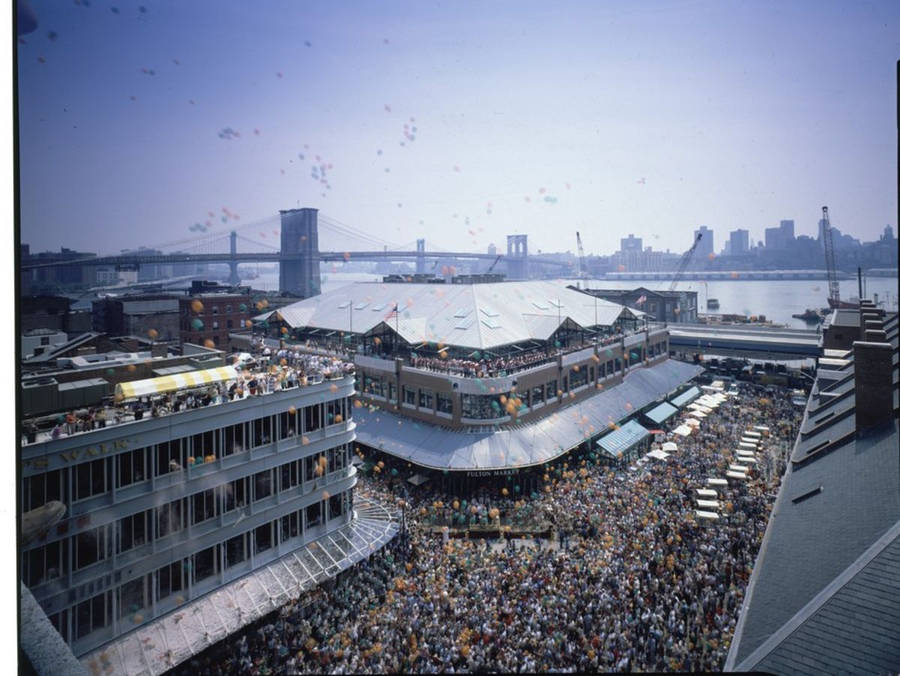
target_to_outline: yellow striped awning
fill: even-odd
[[[238,379],[238,371],[232,366],[224,366],[224,367],[180,373],[171,375],[116,384],[115,401],[119,402],[128,399],[206,385],[226,381]]]

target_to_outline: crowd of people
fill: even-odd
[[[283,349],[272,350],[263,346],[251,353],[249,361],[242,361],[239,354],[228,358],[238,369],[237,379],[201,387],[174,391],[139,397],[132,401],[111,402],[55,415],[25,420],[23,424],[23,444],[60,438],[104,427],[142,419],[146,416],[159,417],[186,410],[204,407],[291,388],[305,386],[356,373],[353,364],[334,357],[304,352],[297,349]]]
[[[425,485],[414,489],[391,472],[361,478],[357,492],[403,510],[405,526],[399,537],[328,585],[269,616],[176,668],[176,674],[249,674],[301,673],[531,671],[721,671],[747,584],[801,413],[790,401],[789,392],[767,393],[756,385],[740,383],[739,392],[706,417],[691,437],[677,437],[678,449],[663,461],[646,460],[616,468],[599,465],[588,455],[571,455],[544,470],[544,489],[523,497],[495,485],[470,495],[465,506],[459,496],[439,495]],[[718,495],[723,518],[705,525],[694,517],[696,489],[706,487],[706,477],[723,477],[743,432],[755,425],[767,425],[771,430],[752,481],[733,481]],[[449,511],[485,515],[500,523],[550,522],[553,539],[475,539],[458,520],[454,528],[433,528]]]

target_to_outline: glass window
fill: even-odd
[[[64,539],[30,550],[24,558],[24,568],[23,575],[26,585],[33,587],[60,577],[62,572],[68,568],[68,539]]]
[[[216,555],[217,545],[205,549],[193,555],[193,563],[192,567],[193,579],[194,584],[208,578],[217,573],[218,563],[218,558]]]
[[[396,403],[397,399],[397,391],[396,384],[392,380],[388,380],[388,398],[391,403]]]
[[[306,522],[308,529],[317,526],[321,521],[321,502],[316,502],[306,508]]]
[[[54,627],[63,639],[68,643],[70,639],[68,623],[69,611],[67,608],[57,613],[53,614],[48,617]]]
[[[272,538],[272,523],[270,522],[261,525],[254,530],[254,538],[255,548],[254,553],[259,554],[270,549],[273,545]]]
[[[244,477],[230,482],[218,488],[222,494],[222,512],[229,512],[235,509],[242,509],[247,503],[247,483],[248,477]]]
[[[208,489],[208,490],[197,493],[192,496],[192,526],[215,517],[217,515],[216,510],[216,489]]]
[[[77,465],[75,469],[75,501],[99,495],[105,493],[109,488],[111,478],[107,470],[110,459],[100,459]]]
[[[65,480],[64,470],[53,470],[44,473],[28,477],[24,482],[23,511],[29,511],[45,505],[49,501],[56,500],[66,503]]]
[[[208,455],[216,455],[215,436],[215,432],[211,430],[205,432],[199,433],[192,436],[192,455],[197,458],[202,458]]]
[[[279,439],[284,439],[289,437],[296,436],[298,427],[297,424],[297,416],[296,412],[285,411],[279,414]]]
[[[147,605],[146,592],[146,580],[144,576],[130,581],[123,584],[119,587],[118,610],[118,617],[121,619],[129,614],[136,613]]]
[[[157,476],[161,476],[171,472],[181,471],[185,465],[185,459],[181,439],[176,439],[157,444],[156,461],[156,472]]]
[[[403,399],[404,403],[409,404],[414,406],[416,402],[416,389],[408,387],[404,385],[403,388]]]
[[[453,405],[452,396],[440,392],[436,394],[436,410],[443,413],[452,414],[453,412]]]
[[[224,444],[225,442],[224,455],[227,456],[235,453],[239,453],[245,450],[245,431],[244,433],[245,422],[240,424],[232,425],[224,428]]]
[[[473,419],[492,419],[504,417],[506,413],[504,408],[501,404],[498,396],[492,395],[477,395],[461,394],[462,417]]]
[[[107,529],[106,525],[77,534],[74,539],[75,541],[75,553],[74,570],[79,570],[83,568],[105,559],[108,555],[108,546],[106,533]]]
[[[280,479],[279,491],[286,491],[298,485],[299,481],[299,472],[298,461],[291,462],[281,465],[279,469]]]
[[[272,493],[272,470],[265,470],[254,475],[254,501],[269,497]]]
[[[588,379],[588,370],[586,366],[579,367],[575,365],[569,375],[571,389],[574,389],[586,384]]]
[[[150,541],[149,522],[152,517],[150,510],[131,515],[119,520],[117,524],[118,530],[118,552],[122,553],[134,548],[139,547]]]
[[[229,568],[238,564],[246,560],[248,556],[247,539],[248,534],[244,533],[229,539],[225,542],[225,567]]]
[[[184,526],[184,511],[182,505],[182,498],[156,508],[157,531],[158,537],[163,537],[180,531]]]
[[[117,465],[117,487],[121,488],[144,481],[150,477],[146,469],[147,448],[142,448],[120,454],[116,457]]]
[[[433,394],[432,390],[428,389],[420,389],[419,392],[419,407],[427,409],[433,409]]]
[[[343,514],[343,494],[339,494],[330,497],[328,501],[329,509],[329,519],[337,518]]]
[[[157,597],[161,600],[176,592],[183,590],[185,586],[185,582],[183,572],[183,562],[180,560],[157,569]]]
[[[232,329],[233,327],[233,321],[232,319],[228,319],[227,322],[227,327],[228,329]]]
[[[217,305],[213,305],[211,309],[213,315],[217,315],[218,313],[218,307]]]
[[[540,385],[535,387],[531,391],[531,396],[532,406],[533,406],[544,401],[544,385]]]
[[[300,512],[293,512],[280,519],[281,532],[279,541],[284,542],[297,537],[301,534],[302,528]]]
[[[557,381],[556,379],[548,381],[546,388],[546,399],[549,401],[553,399],[558,396]]]
[[[304,431],[307,432],[314,431],[322,427],[322,404],[315,404],[304,408]]]
[[[226,314],[230,314],[232,311],[232,306],[229,304],[225,306],[225,312]]]
[[[75,622],[75,639],[80,639],[97,630],[105,627],[112,623],[112,591],[106,591],[80,603],[75,608],[74,616]]]
[[[252,424],[253,434],[253,446],[258,447],[270,443],[272,439],[271,423],[272,419],[270,415],[254,420]]]

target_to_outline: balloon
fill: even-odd
[[[204,307],[201,301],[195,298],[191,303],[191,307],[192,311],[199,314],[203,311]]]

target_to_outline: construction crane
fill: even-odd
[[[667,291],[674,291],[692,258],[695,251],[704,233],[698,232],[695,240],[693,244],[683,255],[680,261],[676,272]]]
[[[500,260],[502,256],[503,255],[498,255],[494,261],[492,263],[488,269],[486,274],[490,274],[493,270],[496,265]]]
[[[577,265],[577,276],[579,279],[586,276],[586,269],[585,256],[581,238],[580,236],[580,232],[576,231],[576,237],[578,254]]]
[[[828,299],[829,307],[833,309],[841,307],[847,307],[849,304],[841,302],[839,284],[837,278],[832,229],[831,229],[827,206],[822,206],[822,236],[825,255],[825,260],[829,292]]]

